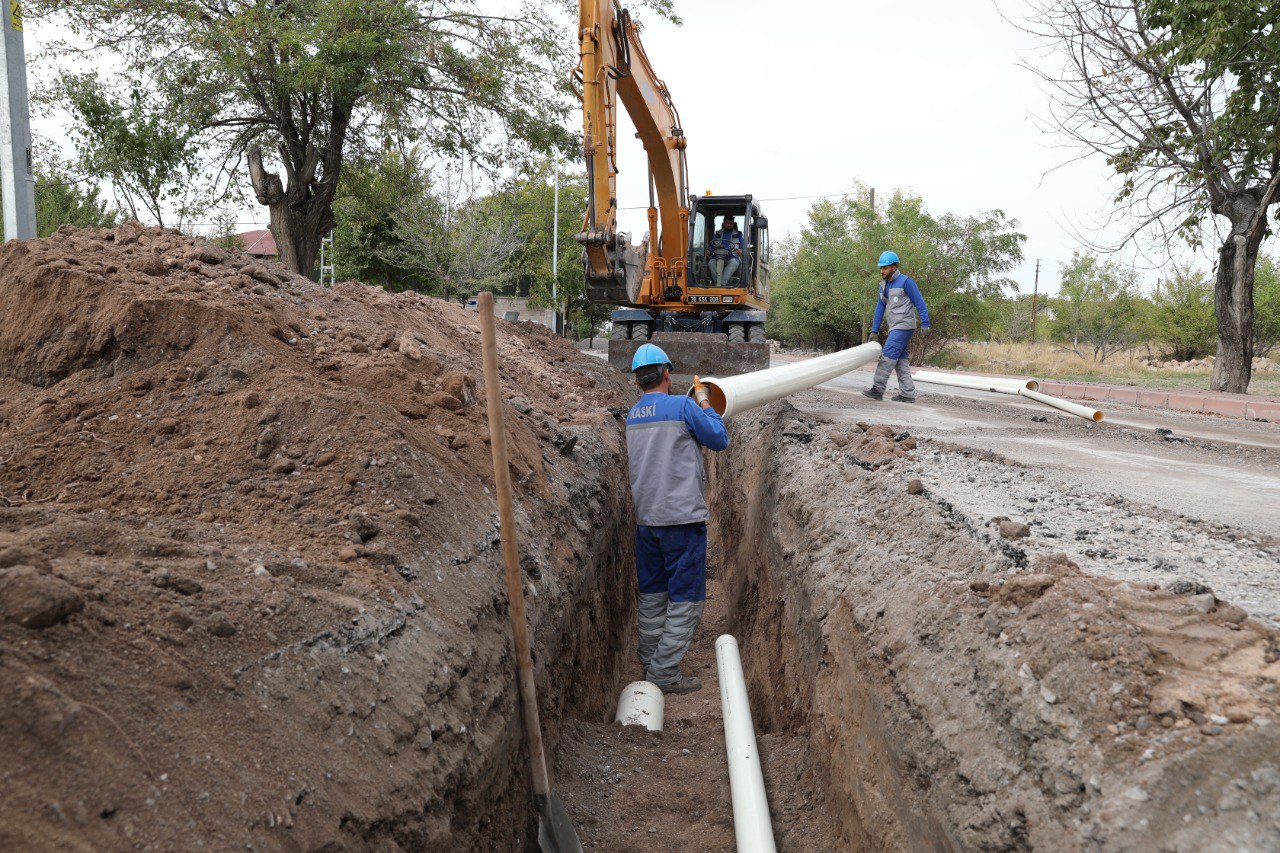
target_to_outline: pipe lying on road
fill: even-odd
[[[881,346],[875,341],[815,358],[767,369],[725,378],[703,377],[702,381],[708,388],[712,407],[724,417],[763,405],[830,380],[877,359],[881,353]]]
[[[912,378],[918,382],[1017,395],[1022,389],[1038,391],[1039,387],[1037,380],[1028,378],[1002,377],[991,377],[974,375],[943,373],[928,371],[913,371]]]
[[[775,853],[776,849],[772,829],[769,809],[737,641],[733,636],[725,634],[716,639],[716,650],[726,750],[728,760],[737,853]]]
[[[1101,422],[1105,416],[1103,412],[1071,401],[1030,390],[1023,389],[1018,392],[1020,395],[1071,414],[1096,422]]]
[[[1098,410],[1039,392],[1039,384],[1037,380],[1008,377],[996,377],[943,373],[928,371],[917,371],[912,374],[914,381],[920,382],[1023,396],[1027,398],[1098,423],[1104,419],[1104,413]]]
[[[625,726],[642,726],[651,731],[662,731],[664,722],[664,697],[660,688],[648,681],[637,681],[627,685],[622,692],[615,717],[615,721]]]

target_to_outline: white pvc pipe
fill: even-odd
[[[737,641],[733,636],[725,634],[716,639],[716,649],[726,749],[728,761],[737,853],[775,853],[776,849],[772,829],[769,809]]]
[[[1037,380],[1028,378],[995,377],[961,374],[942,373],[930,371],[913,371],[912,375],[913,381],[1017,395],[1022,389],[1038,391],[1039,387]]]
[[[649,681],[637,681],[627,685],[622,692],[615,717],[615,721],[625,726],[642,726],[651,731],[662,731],[664,722],[664,697],[660,688]]]
[[[1023,396],[1077,416],[1096,422],[1101,422],[1105,416],[1102,411],[1066,400],[1031,390],[1023,389],[1017,393]]]
[[[726,378],[705,377],[701,381],[708,386],[712,407],[724,417],[763,405],[830,380],[877,359],[881,353],[881,346],[875,341],[815,358]]]

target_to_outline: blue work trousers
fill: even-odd
[[[646,680],[663,687],[683,680],[679,665],[688,650],[700,622],[706,600],[706,524],[700,523],[669,526],[637,526],[636,549],[638,584],[638,658],[646,669]]]

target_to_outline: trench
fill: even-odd
[[[787,416],[770,406],[766,416],[737,422],[730,451],[710,457],[707,497],[710,503],[708,608],[682,670],[703,680],[703,690],[686,696],[667,696],[665,731],[653,733],[612,723],[617,698],[625,684],[644,677],[635,656],[634,591],[630,517],[608,534],[619,550],[611,568],[627,591],[610,602],[621,609],[607,618],[616,631],[590,633],[607,644],[596,650],[616,674],[594,688],[576,673],[555,705],[553,787],[566,804],[586,850],[734,850],[735,846],[714,649],[715,636],[728,632],[739,638],[778,848],[785,851],[904,849],[952,849],[952,841],[929,796],[927,775],[905,758],[893,720],[881,712],[894,704],[893,678],[860,637],[852,613],[820,614],[810,576],[793,569],[805,560],[806,525],[780,509],[777,459],[773,450],[792,440]]]

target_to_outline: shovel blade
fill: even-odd
[[[569,817],[562,803],[553,792],[545,797],[536,797],[539,815],[538,837],[540,850],[544,853],[582,853],[583,848]]]

